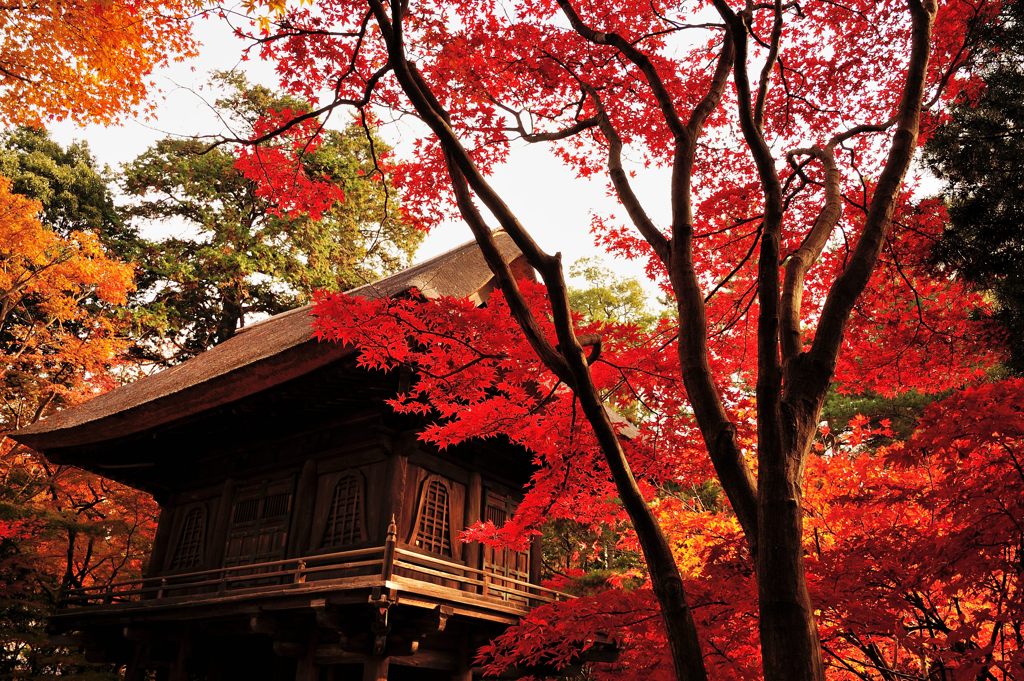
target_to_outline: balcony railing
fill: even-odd
[[[525,611],[539,604],[568,599],[573,596],[531,583],[398,546],[393,525],[383,546],[365,548],[185,573],[174,574],[71,589],[66,595],[63,607],[74,608],[103,605],[126,605],[151,606],[197,600],[206,600],[229,595],[286,593],[304,589],[341,590],[379,586],[430,591],[441,598],[446,594],[483,605],[490,604]]]

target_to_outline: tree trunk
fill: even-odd
[[[758,476],[758,550],[756,561],[760,619],[759,623],[765,681],[823,681],[824,666],[814,612],[805,578],[803,554],[801,471],[804,448],[797,446],[786,446],[779,451],[780,464],[760,468]],[[795,441],[803,442],[808,434],[806,429]]]

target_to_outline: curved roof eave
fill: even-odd
[[[276,315],[245,328],[225,342],[189,360],[105,393],[77,406],[53,414],[10,435],[15,440],[39,451],[95,444],[141,432],[226,404],[305,374],[352,353],[353,349],[330,343],[321,343],[314,339],[312,306],[307,305]],[[482,302],[491,290],[493,276],[473,241],[384,279],[350,290],[350,294],[373,298],[398,295],[415,288],[430,298],[446,297],[469,298]],[[515,261],[522,255],[504,232],[494,234],[506,263]]]

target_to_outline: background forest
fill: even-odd
[[[97,13],[75,17],[42,10],[28,18],[2,8],[0,134],[0,430],[6,433],[150,372],[185,360],[227,339],[246,324],[311,301],[316,291],[342,291],[409,266],[424,236],[420,203],[410,206],[392,150],[365,115],[337,129],[273,137],[267,131],[312,112],[303,98],[254,85],[235,72],[215,75],[216,109],[234,137],[167,137],[121,168],[99,167],[86,144],[58,144],[44,129],[46,120],[108,121],[145,103],[151,69],[197,50],[180,18],[196,9],[191,3],[153,2],[150,21],[117,20],[118,1],[105,8],[103,41],[80,41]],[[923,191],[897,220],[910,227],[900,242],[886,244],[875,291],[854,310],[854,351],[841,357],[806,466],[804,552],[829,679],[1024,679],[1024,237],[1020,227],[1024,210],[1024,4],[1012,1],[973,27],[962,69],[970,82],[951,105],[927,121],[922,162],[941,183],[938,193]],[[45,621],[69,587],[107,584],[141,574],[155,527],[155,501],[138,492],[76,469],[56,466],[5,436],[0,447],[0,678],[113,679],[119,673],[46,636]],[[544,495],[505,528],[480,528],[474,539],[511,543],[534,531],[544,533],[544,568],[550,583],[581,598],[543,608],[481,653],[495,673],[524,662],[560,668],[564,677],[656,678],[672,668],[641,548],[611,484],[599,476],[586,491],[554,486],[557,467],[533,483]],[[670,463],[638,447],[642,492],[668,537],[677,564],[688,584],[716,678],[759,678],[755,586],[740,524],[718,482],[700,465],[666,472]],[[607,338],[607,362],[630,361],[655,375],[669,364],[663,353],[648,353],[651,338],[670,339],[672,311],[665,300],[652,305],[642,285],[591,260],[574,264],[570,301],[581,329]],[[637,424],[660,429],[659,414],[680,407],[656,384],[634,386],[611,368],[602,387],[610,403]],[[623,653],[612,665],[581,668],[572,664],[582,639],[614,637]],[[33,50],[33,34],[78,51],[90,77]],[[336,338],[373,345],[352,329],[338,328]],[[749,422],[736,428],[747,447],[757,438]],[[301,168],[276,172],[284,156],[300,158]],[[737,390],[740,413],[753,413]]]

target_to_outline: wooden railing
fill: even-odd
[[[544,603],[572,598],[572,596],[528,582],[450,561],[438,557],[401,548],[396,548],[394,566],[398,575],[424,582],[432,582],[487,599],[500,600],[514,607],[525,609]]]
[[[173,574],[72,589],[65,595],[64,608],[122,604],[156,605],[161,603],[193,599],[203,600],[230,594],[256,594],[335,585],[340,589],[381,585],[420,586],[429,590],[441,589],[461,599],[493,602],[524,611],[538,604],[567,599],[571,596],[538,585],[397,546],[395,527],[391,525],[384,546],[365,548],[185,573]]]

